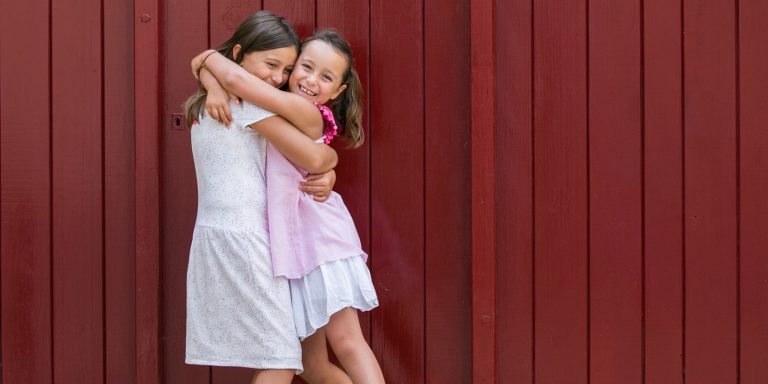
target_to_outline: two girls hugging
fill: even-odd
[[[267,12],[259,12],[245,19],[227,42],[194,58],[191,65],[201,87],[185,104],[197,179],[198,207],[187,272],[187,316],[186,363],[192,364],[257,368],[252,383],[290,383],[296,372],[309,383],[384,383],[382,372],[361,331],[356,311],[372,309],[379,305],[359,238],[349,213],[339,195],[332,191],[338,155],[327,145],[339,134],[355,148],[363,142],[361,85],[354,67],[349,43],[332,30],[319,31],[302,42],[285,19]],[[332,348],[345,370],[329,362],[327,344]]]

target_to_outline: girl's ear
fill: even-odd
[[[335,100],[347,87],[347,85],[346,84],[342,84],[337,90],[330,98],[331,100]]]
[[[239,62],[240,60],[240,54],[242,47],[240,44],[235,44],[232,49],[232,55],[235,62]]]

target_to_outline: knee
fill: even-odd
[[[365,339],[359,339],[353,335],[345,334],[332,335],[334,336],[329,335],[328,340],[334,352],[339,358],[343,359],[344,356],[351,356],[357,354],[364,347]]]

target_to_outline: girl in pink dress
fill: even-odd
[[[322,204],[297,189],[297,185],[307,176],[307,172],[293,165],[275,148],[267,146],[267,199],[271,254],[274,276],[287,276],[290,285],[294,320],[297,332],[302,341],[303,362],[307,372],[315,372],[310,369],[316,358],[319,363],[325,359],[326,338],[354,383],[384,383],[380,367],[362,334],[356,310],[369,310],[377,306],[378,302],[366,262],[367,256],[362,249],[353,221],[340,196],[333,191]],[[351,146],[359,146],[363,140],[361,121],[361,85],[353,66],[349,44],[335,32],[326,30],[317,33],[303,42],[302,50],[289,79],[289,93],[276,90],[217,53],[204,52],[193,61],[193,70],[202,67],[201,78],[212,74],[219,82],[204,81],[210,95],[206,107],[211,115],[228,122],[227,93],[221,87],[238,96],[282,116],[319,143],[328,143],[339,133],[349,140]],[[311,383],[314,378],[302,376]],[[339,118],[340,125],[335,122],[334,115]]]

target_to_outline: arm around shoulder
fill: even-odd
[[[279,116],[274,116],[250,125],[255,130],[260,133],[268,140],[289,160],[296,165],[313,174],[326,172],[335,167],[339,158],[336,153],[330,146],[323,144],[318,144],[297,130],[287,121]]]
[[[322,133],[322,119],[320,114],[312,103],[297,95],[279,90],[266,82],[254,76],[241,67],[220,54],[211,54],[205,61],[205,66],[216,78],[225,89],[241,98],[283,117],[307,135],[319,137]]]

